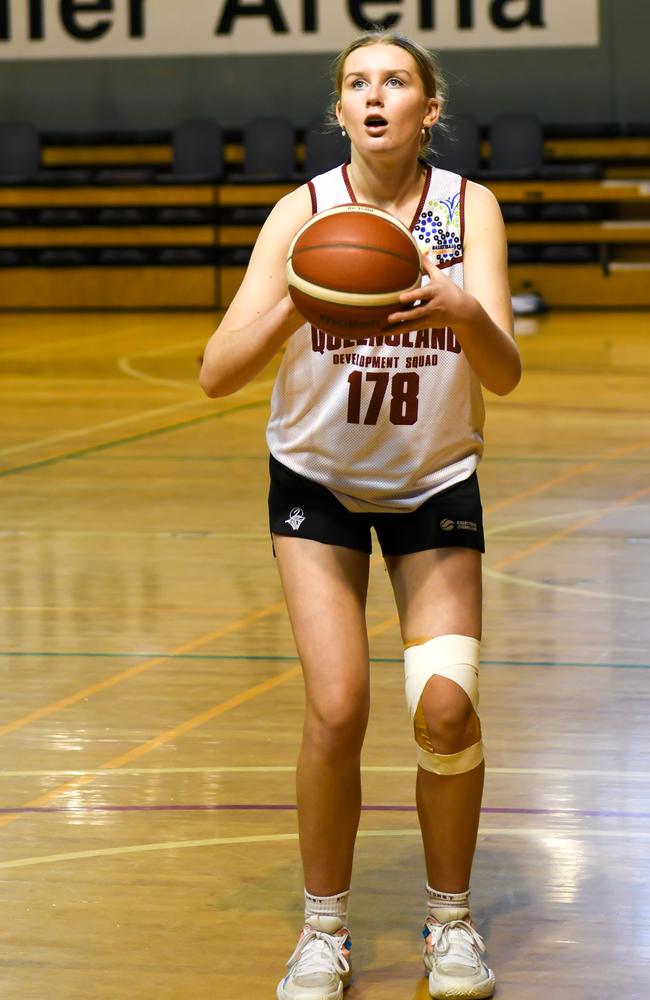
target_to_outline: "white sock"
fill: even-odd
[[[304,917],[306,922],[312,916],[329,916],[339,918],[343,926],[347,926],[348,922],[348,907],[350,890],[331,896],[326,896],[322,897],[313,895],[304,889],[305,905]]]
[[[428,916],[432,918],[439,923],[445,923],[455,920],[466,920],[469,916],[469,902],[470,890],[456,894],[444,892],[431,888],[427,883],[426,887]]]

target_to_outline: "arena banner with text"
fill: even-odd
[[[380,25],[406,33],[432,49],[497,49],[598,46],[600,34],[600,0],[0,0],[0,59],[49,59],[336,52],[367,27]]]

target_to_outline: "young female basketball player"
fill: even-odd
[[[483,410],[481,384],[499,395],[512,391],[520,377],[520,358],[513,338],[504,231],[498,206],[488,190],[423,162],[421,155],[442,109],[441,78],[428,52],[404,36],[374,31],[356,40],[337,59],[335,116],[351,140],[351,162],[319,176],[279,201],[262,230],[242,285],[205,352],[200,382],[210,397],[234,392],[254,377],[283,345],[286,349],[273,393],[268,433],[271,456],[270,516],[274,547],[305,680],[306,710],[297,773],[298,820],[305,882],[305,925],[276,994],[279,1000],[339,1000],[350,977],[348,902],[354,846],[360,811],[360,756],[369,710],[369,660],[365,613],[372,525],[376,530],[394,591],[405,649],[406,695],[413,722],[418,764],[416,795],[427,869],[424,959],[432,998],[491,997],[496,980],[483,958],[484,945],[469,916],[469,881],[478,828],[484,770],[478,703],[479,644],[481,636],[481,553],[484,547],[476,469],[482,452]],[[402,295],[402,306],[389,317],[388,340],[345,346],[310,329],[291,302],[284,279],[287,250],[296,231],[317,211],[355,201],[379,206],[410,227],[423,248],[423,287]]]

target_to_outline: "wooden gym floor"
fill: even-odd
[[[1,654],[0,874],[3,905],[0,996],[33,1000],[238,1000],[272,997],[300,925],[300,887],[292,773],[301,724],[302,685],[265,526],[266,453],[263,435],[272,370],[230,400],[207,401],[196,386],[197,355],[215,323],[210,314],[3,314],[0,338],[0,386],[2,391]],[[496,971],[499,1000],[630,1000],[648,997],[650,973],[650,687],[650,316],[642,312],[558,313],[523,324],[524,381],[512,397],[488,400],[487,452],[480,475],[489,528],[481,711],[488,748],[487,786],[473,882],[474,913]],[[386,576],[375,560],[369,604],[374,705],[364,758],[365,804],[357,850],[352,916],[356,978],[347,1000],[423,1000],[428,995],[419,960],[423,867],[413,803],[414,753],[403,697],[400,641]]]

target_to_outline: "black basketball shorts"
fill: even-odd
[[[374,527],[383,555],[401,555],[431,549],[447,547],[462,547],[485,551],[481,501],[477,476],[475,472],[467,479],[433,496],[412,512],[380,513],[352,513],[325,487],[294,472],[270,455],[269,515],[271,534],[306,538],[327,544],[342,546],[368,553],[372,552],[371,527]]]

